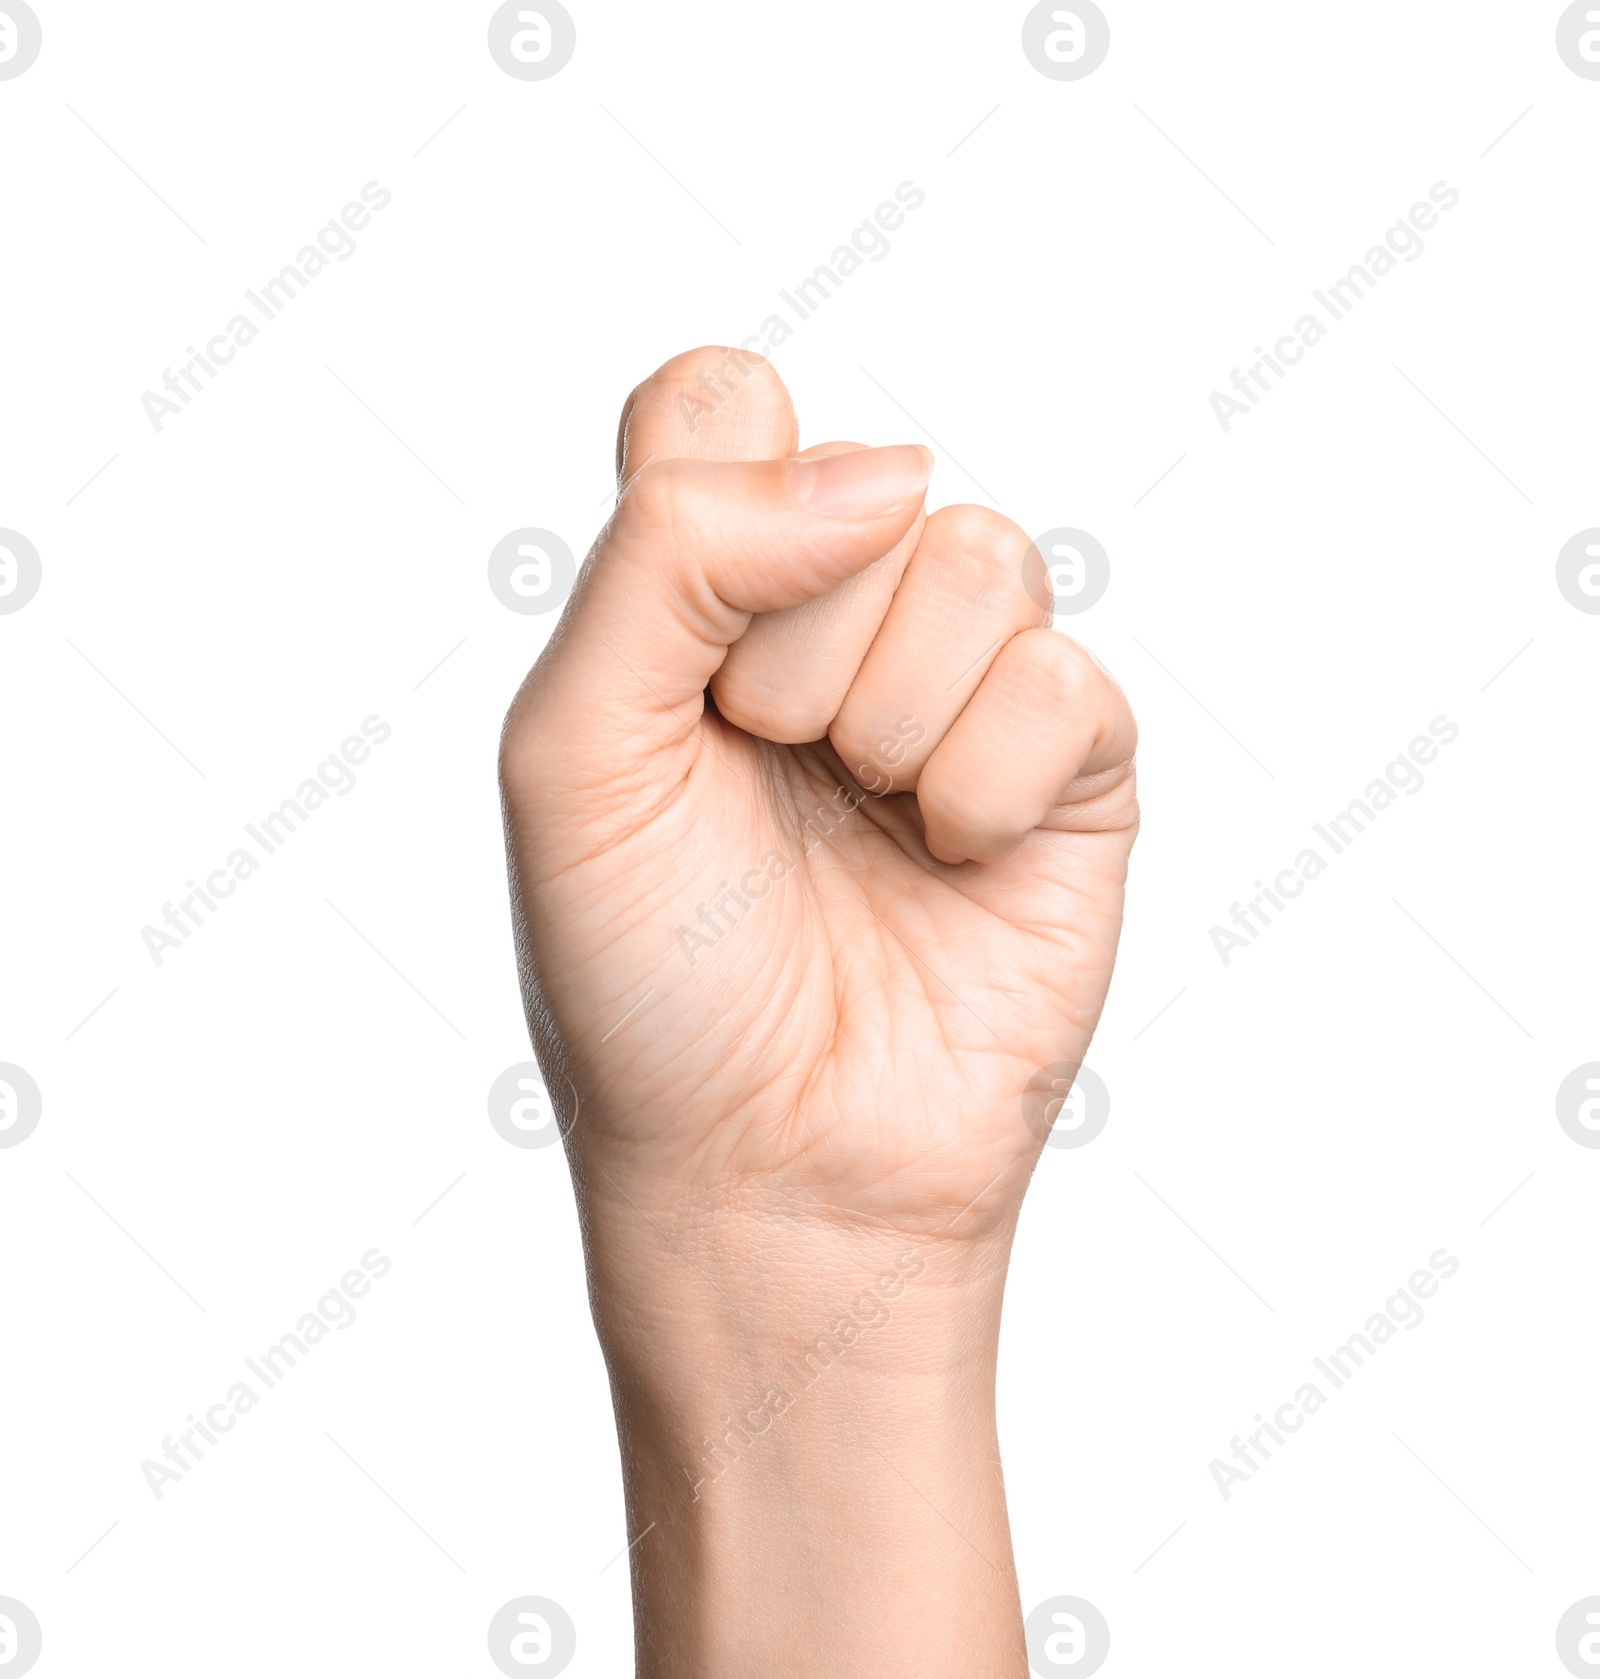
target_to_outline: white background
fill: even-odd
[[[928,202],[775,356],[811,441],[937,441],[932,503],[991,499],[1030,530],[1087,528],[1112,557],[1107,595],[1069,625],[1124,681],[1140,718],[1145,815],[1118,974],[1090,1063],[1112,1090],[1112,1121],[1091,1147],[1046,1152],[1024,1216],[1007,1308],[1000,1407],[1025,1608],[1061,1592],[1091,1599],[1112,1626],[1107,1673],[1557,1675],[1556,1618],[1599,1586],[1595,1154],[1556,1126],[1556,1085],[1599,1054],[1594,730],[1600,627],[1556,591],[1557,549],[1600,518],[1595,164],[1600,88],[1560,62],[1554,4],[1106,5],[1112,51],[1089,78],[1049,81],[1021,53],[1022,4],[579,4],[574,60],[547,82],[512,80],[485,49],[489,6],[37,4],[45,49],[0,95],[4,198],[0,519],[40,549],[44,586],[0,627],[4,874],[0,1050],[44,1091],[39,1130],[0,1158],[0,1587],[41,1619],[41,1674],[488,1674],[487,1621],[513,1595],[554,1597],[578,1624],[577,1676],[627,1672],[631,1637],[614,1440],[561,1151],[512,1149],[488,1125],[486,1089],[528,1050],[515,985],[493,764],[499,718],[554,619],[513,615],[486,587],[487,552],[512,527],[551,527],[582,554],[605,515],[616,413],[630,386],[680,349],[745,337],[904,180]],[[361,1308],[157,1503],[139,1468],[373,1246],[394,1263]],[[1261,939],[1224,968],[1207,934],[1442,713],[1461,738]],[[1207,1468],[1442,1246],[1461,1271],[1262,1471],[1224,1502]],[[158,969],[139,934],[373,713],[394,733],[335,798]],[[1271,395],[1224,434],[1207,399],[1443,179],[1461,202]],[[190,407],[155,432],[139,399],[374,179],[394,201]]]

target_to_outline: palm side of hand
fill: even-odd
[[[853,772],[829,741],[780,746],[671,693],[644,651],[596,635],[609,658],[584,673],[661,701],[648,751],[621,737],[627,718],[577,721],[584,687],[570,679],[571,650],[558,639],[518,702],[507,738],[507,799],[531,1018],[546,1068],[564,1075],[569,1142],[593,1169],[927,1231],[977,1227],[1015,1203],[1043,1140],[1035,1099],[1030,1125],[1024,1095],[1041,1066],[1080,1062],[1105,998],[1120,926],[1123,884],[1136,826],[1130,748],[1059,788],[1042,824],[977,860],[943,862],[931,851],[919,798],[866,763]]]

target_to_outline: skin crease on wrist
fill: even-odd
[[[1067,1066],[1081,1064],[1110,982],[1136,825],[1133,721],[1122,692],[1090,654],[1052,629],[1043,563],[1019,527],[985,507],[923,508],[932,457],[918,445],[825,444],[802,451],[788,392],[761,358],[712,348],[679,356],[634,390],[618,433],[619,497],[551,640],[510,707],[500,753],[516,941],[531,1034],[561,1119],[581,1214],[593,1312],[611,1376],[624,1474],[641,1679],[1022,1677],[1027,1669],[993,1417],[996,1349],[1010,1239]]]

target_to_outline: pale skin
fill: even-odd
[[[1027,1667],[995,1430],[994,1377],[1003,1284],[1019,1208],[1063,1086],[1039,1070],[1082,1062],[1112,975],[1137,814],[1133,718],[1118,686],[1078,644],[1052,630],[1042,563],[1019,526],[979,506],[923,511],[932,457],[920,446],[819,445],[802,452],[789,395],[767,362],[709,348],[670,361],[630,396],[618,440],[619,502],[506,722],[501,763],[520,967],[534,1044],[561,1117],[582,1218],[594,1314],[611,1377],[625,1475],[639,1678],[1024,1679]]]

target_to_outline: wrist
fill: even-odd
[[[599,1187],[585,1183],[583,1216],[591,1298],[598,1331],[615,1377],[640,1386],[663,1385],[681,1391],[681,1372],[688,1367],[744,1392],[780,1363],[810,1377],[844,1363],[884,1387],[917,1386],[932,1394],[943,1385],[991,1384],[1011,1233],[972,1241],[902,1231],[806,1210],[759,1208],[692,1190],[626,1187],[608,1176]]]
[[[584,1198],[594,1315],[610,1368],[623,1454],[637,1611],[658,1647],[641,1651],[640,1675],[710,1678],[789,1669],[798,1650],[815,1653],[811,1671],[882,1674],[885,1646],[912,1672],[931,1670],[953,1639],[971,1640],[976,1616],[1000,1676],[1023,1672],[1016,1595],[994,1423],[994,1371],[1007,1245],[914,1237],[861,1225],[749,1213],[722,1203],[667,1210],[611,1185]],[[816,1626],[816,1602],[830,1604],[829,1628]]]

